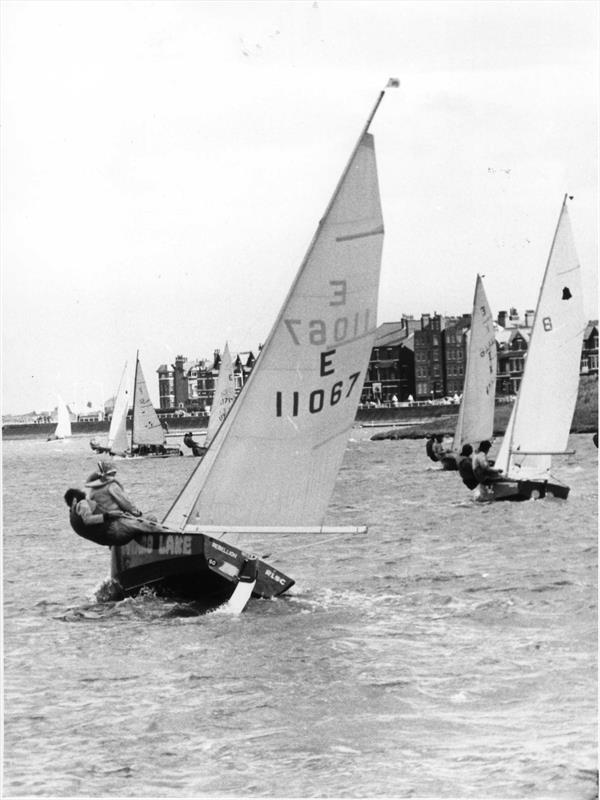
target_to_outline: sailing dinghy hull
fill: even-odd
[[[562,499],[567,499],[570,489],[569,487],[559,482],[546,480],[515,480],[506,479],[480,485],[480,493],[477,499],[481,502],[502,501],[510,501],[515,502],[542,499],[546,497],[552,497]]]
[[[173,596],[201,602],[207,611],[228,601],[240,581],[249,577],[257,580],[252,593],[253,597],[268,599],[281,595],[294,585],[294,581],[275,568],[225,541],[220,541],[204,534],[194,533],[162,533],[143,535],[124,546],[112,548],[112,578],[117,581],[125,595],[135,595],[144,587],[150,587],[160,595]]]

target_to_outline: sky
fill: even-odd
[[[373,125],[385,230],[378,323],[394,321],[406,313],[470,314],[476,275],[481,272],[493,311],[534,308],[564,194],[574,195],[569,211],[584,277],[586,318],[598,317],[598,99],[600,3],[576,0],[485,2],[426,1],[208,2],[72,2],[5,0],[1,5],[1,112],[2,412],[6,414],[54,409],[59,394],[68,402],[98,404],[115,394],[124,363],[132,370],[138,349],[153,401],[158,405],[157,367],[181,354],[191,359],[210,356],[227,341],[232,352],[255,350],[267,336],[369,112],[389,77],[398,77],[402,86],[387,92]]]

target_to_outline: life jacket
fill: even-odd
[[[79,502],[87,502],[85,501],[74,501],[70,508],[69,517],[71,526],[78,535],[99,545],[109,546],[113,543],[112,538],[108,532],[106,523],[87,524],[78,511]]]

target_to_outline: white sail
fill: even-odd
[[[136,369],[134,385],[134,395],[132,429],[132,446],[141,444],[148,445],[163,445],[165,440],[164,431],[149,395],[146,383],[138,356],[136,360]]]
[[[55,438],[60,439],[71,437],[71,422],[68,409],[64,401],[59,396],[57,407],[57,425],[54,434]]]
[[[509,478],[530,477],[547,477],[551,464],[552,454],[563,452],[566,448],[577,396],[584,321],[581,274],[580,264],[575,249],[565,197],[558,222],[538,300],[522,381],[496,463]]]
[[[323,520],[356,413],[375,334],[383,233],[373,136],[367,132],[368,122],[328,207],[273,328],[242,391],[210,447],[165,518],[165,524],[184,530],[186,524],[269,525],[319,525]]]
[[[220,360],[219,372],[215,389],[204,446],[208,447],[227,415],[235,399],[235,384],[233,366],[227,342]]]
[[[129,405],[129,393],[126,380],[127,364],[125,364],[117,392],[107,440],[107,446],[113,454],[124,454],[128,447],[128,441],[126,429],[126,422]]]
[[[493,316],[485,293],[481,277],[478,274],[475,288],[471,324],[468,340],[466,369],[462,401],[460,407],[453,445],[453,449],[460,452],[465,442],[474,445],[492,437],[494,421],[497,356]]]

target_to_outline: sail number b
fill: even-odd
[[[276,417],[288,416],[297,417],[301,411],[307,410],[312,414],[321,412],[324,408],[337,405],[341,399],[349,397],[360,375],[360,371],[350,375],[347,382],[340,380],[333,384],[330,390],[318,389],[311,391],[307,396],[297,391],[291,392],[291,398],[280,391],[276,392]]]

